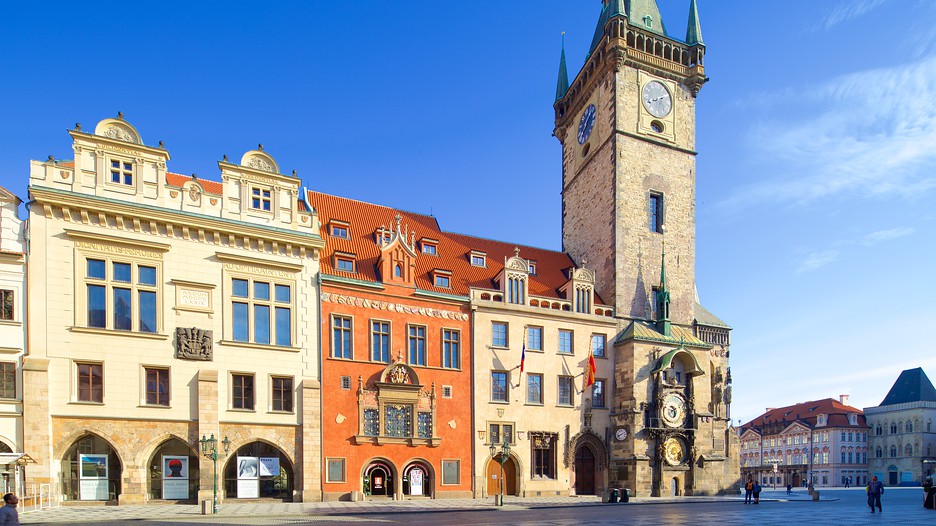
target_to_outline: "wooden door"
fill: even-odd
[[[501,492],[501,465],[499,462],[501,457],[498,456],[488,462],[486,474],[487,484],[487,495],[499,495]],[[516,495],[516,468],[512,459],[508,458],[503,466],[503,473],[504,491],[505,495]]]
[[[588,447],[582,446],[576,451],[575,460],[575,487],[577,495],[595,495],[595,459],[593,454]]]

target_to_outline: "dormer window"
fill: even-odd
[[[335,255],[335,269],[339,271],[348,272],[352,273],[356,272],[355,265],[355,256],[352,254],[346,254],[340,253]]]
[[[479,267],[486,267],[486,254],[481,252],[470,252],[470,262],[472,266]]]
[[[535,275],[537,274],[536,269],[536,263],[531,261],[528,264],[529,270],[529,274],[531,275]]]
[[[330,230],[329,232],[331,236],[344,239],[349,239],[349,225],[345,223],[331,222],[329,226]]]
[[[120,184],[129,186],[133,186],[133,164],[134,163],[115,159],[111,159],[111,183]]]
[[[591,313],[592,291],[589,287],[580,286],[576,286],[575,290],[574,305],[575,312],[580,313]]]
[[[433,274],[434,278],[434,286],[442,288],[450,288],[451,284],[451,272],[439,270],[435,270]]]
[[[251,208],[255,210],[266,211],[271,211],[272,207],[272,190],[268,188],[258,187],[251,187]]]
[[[420,243],[422,253],[430,255],[438,255],[437,246],[438,248],[438,242],[434,240],[423,239]]]
[[[507,279],[507,302],[513,304],[526,304],[525,295],[525,281],[519,276],[509,276]]]

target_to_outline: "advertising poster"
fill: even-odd
[[[415,468],[410,471],[410,495],[423,495],[423,472],[420,468]]]
[[[256,457],[245,457],[237,456],[237,498],[259,498],[259,459]]]
[[[109,496],[108,489],[108,460],[107,455],[87,454],[79,454],[79,496],[80,500],[108,500]]]
[[[279,457],[259,457],[259,472],[261,477],[279,476],[280,472],[279,461]]]
[[[162,458],[162,474],[163,478],[162,485],[162,498],[169,500],[180,500],[189,498],[189,458],[186,456],[176,456],[164,455]]]

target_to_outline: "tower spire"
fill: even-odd
[[[566,59],[564,45],[564,38],[565,32],[562,32],[562,46],[559,69],[556,93],[556,101],[564,97],[569,88],[569,82],[566,63]]]
[[[657,328],[664,336],[671,336],[670,305],[670,295],[668,289],[666,278],[665,263],[665,226],[661,226],[661,230],[663,235],[662,246],[660,284],[657,295],[657,307],[658,311]]]
[[[698,15],[697,4],[697,0],[691,0],[688,24],[686,38],[686,43],[691,46],[703,44],[703,40],[701,26]]]

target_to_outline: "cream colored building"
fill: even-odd
[[[0,415],[0,490],[23,493],[23,466],[29,461],[29,457],[23,455],[23,437],[22,420],[23,404],[21,363],[25,345],[25,249],[24,242],[25,222],[18,217],[18,208],[22,200],[0,186],[0,343]]]
[[[51,482],[56,500],[98,500],[138,503],[154,500],[211,499],[213,462],[201,454],[199,440],[213,435],[218,441],[218,485],[221,498],[272,498],[301,501],[320,500],[320,406],[317,272],[321,242],[317,217],[300,199],[300,179],[282,173],[273,157],[260,148],[245,153],[239,162],[218,161],[221,183],[167,172],[170,153],[161,144],[149,147],[131,124],[120,116],[100,121],[92,131],[70,130],[74,160],[33,161],[30,168],[29,353],[24,362],[26,408],[24,450],[38,462],[29,468],[30,482]]]

